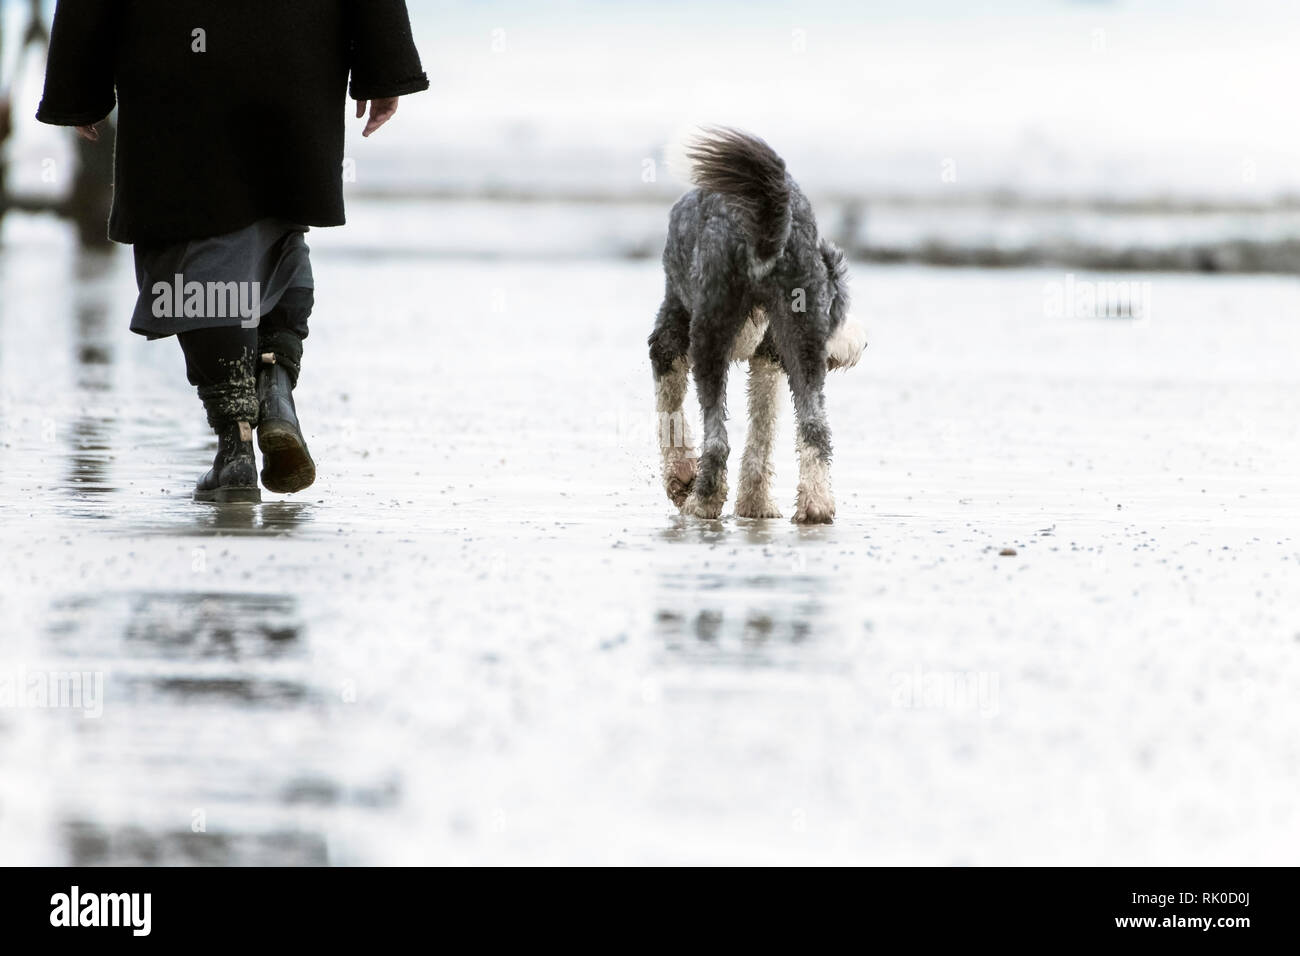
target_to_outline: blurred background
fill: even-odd
[[[0,863],[299,864],[469,862],[1242,864],[1294,862],[1299,840],[1300,642],[1300,128],[1292,119],[1297,7],[1286,0],[910,0],[895,2],[410,0],[417,42],[433,85],[369,141],[348,121],[348,227],[310,232],[318,301],[296,400],[321,476],[307,493],[246,508],[198,508],[189,496],[215,445],[173,342],[144,343],[126,328],[136,292],[130,250],[104,243],[112,139],[91,146],[33,120],[41,89],[49,0],[2,0],[0,213]],[[680,518],[662,494],[646,337],[663,291],[660,255],[669,206],[684,189],[663,168],[663,144],[695,122],[740,125],[769,139],[814,202],[822,229],[851,251],[854,307],[871,341],[861,366],[827,383],[838,513],[834,526]],[[15,679],[76,671],[104,680],[98,710],[14,702]],[[778,426],[775,497],[791,514],[796,472],[789,408]],[[1072,296],[1109,280],[1131,283],[1120,308],[1100,315]],[[744,375],[731,379],[733,476],[743,442]]]
[[[691,123],[727,123],[768,137],[818,203],[824,227],[862,259],[990,266],[1052,263],[1107,268],[1220,271],[1291,271],[1300,255],[1300,133],[1287,118],[1292,75],[1288,50],[1297,13],[1285,0],[1249,0],[1227,8],[1210,0],[1009,0],[977,7],[955,0],[903,2],[641,2],[454,3],[418,0],[411,13],[434,89],[404,102],[400,128],[352,149],[354,200],[402,200],[398,210],[356,207],[347,242],[360,246],[475,256],[657,257],[665,208],[682,189],[662,166],[663,143]],[[51,179],[42,160],[62,160],[72,146],[66,137],[30,122],[41,84],[41,55],[17,60],[30,0],[6,0],[6,71],[19,121],[8,150],[11,193],[25,203],[67,194],[67,178]]]

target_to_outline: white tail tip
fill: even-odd
[[[851,368],[858,363],[867,345],[866,329],[858,322],[850,316],[841,326],[831,338],[828,344],[828,368],[832,370]]]

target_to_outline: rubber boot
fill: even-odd
[[[262,483],[269,491],[285,494],[297,492],[310,486],[316,478],[316,468],[299,425],[292,393],[293,385],[288,370],[277,362],[275,353],[263,353],[258,370],[257,389],[259,405],[258,445],[263,455]]]
[[[234,421],[217,428],[218,450],[212,467],[197,483],[194,493],[194,500],[221,503],[257,503],[261,501],[253,449],[251,424],[246,421]]]

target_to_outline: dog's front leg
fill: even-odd
[[[691,491],[682,508],[683,514],[709,519],[720,518],[728,493],[726,468],[730,449],[725,425],[726,413],[726,385],[729,360],[729,343],[726,351],[709,351],[693,358],[692,363],[697,393],[701,407],[704,433],[700,456],[698,473]]]
[[[830,481],[831,436],[824,410],[824,399],[819,381],[811,388],[805,382],[803,391],[796,391],[797,439],[800,472],[794,521],[801,524],[832,523],[836,509]]]
[[[784,374],[779,364],[770,357],[756,356],[749,360],[748,402],[749,422],[745,448],[742,460],[736,511],[737,517],[754,518],[780,518],[782,513],[772,499],[771,485],[774,474],[772,455],[782,382]]]

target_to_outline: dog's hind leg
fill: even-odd
[[[764,341],[749,362],[748,397],[749,422],[743,459],[735,514],[739,517],[754,518],[778,518],[782,515],[771,496],[771,483],[774,476],[772,453],[780,401],[780,391],[784,373],[771,347],[770,337]]]
[[[825,339],[810,325],[787,317],[775,340],[790,382],[797,423],[797,443],[800,472],[794,521],[801,524],[832,523],[835,513],[835,504],[830,482],[831,436],[825,410],[824,387],[827,371]]]
[[[687,354],[689,338],[689,313],[670,292],[660,309],[654,330],[649,338],[650,357],[655,381],[657,430],[662,466],[662,478],[668,498],[680,509],[688,497],[696,476],[698,461],[683,408],[689,365]]]
[[[713,310],[693,318],[691,346],[691,364],[702,414],[703,434],[698,473],[690,494],[682,508],[682,513],[708,519],[720,518],[728,493],[726,468],[730,449],[726,428],[726,392],[727,376],[734,339],[748,312],[732,315],[721,310]]]

